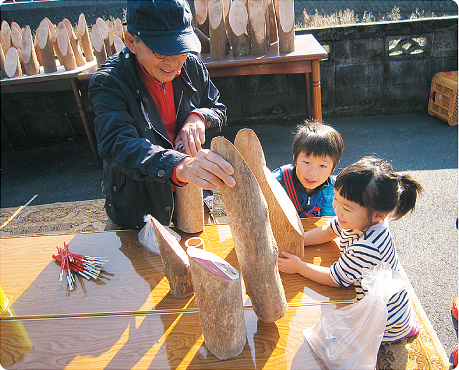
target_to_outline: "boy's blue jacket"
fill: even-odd
[[[299,216],[302,218],[329,216],[335,216],[335,213],[332,204],[334,196],[334,179],[330,176],[323,184],[316,188],[314,193],[309,197],[306,190],[302,185],[296,175],[296,170],[292,163],[277,169],[273,171],[273,174],[283,187],[294,204]],[[285,176],[286,171],[290,171],[293,184],[293,190],[298,200],[298,203],[293,199],[291,193],[287,188]]]

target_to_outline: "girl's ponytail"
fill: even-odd
[[[399,200],[395,209],[393,212],[392,217],[395,220],[399,219],[409,212],[414,210],[417,198],[417,197],[422,191],[422,186],[418,182],[411,178],[411,176],[407,174],[397,174],[398,178],[399,188]]]

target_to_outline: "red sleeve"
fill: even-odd
[[[171,176],[171,181],[177,186],[181,187],[186,185],[188,183],[186,182],[182,182],[177,179],[176,174],[176,170],[177,166],[176,166],[173,171],[172,175]]]

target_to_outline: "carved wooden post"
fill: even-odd
[[[183,298],[192,295],[194,291],[189,264],[189,260],[187,255],[174,236],[158,221],[152,217],[153,223],[162,261],[165,275],[168,279],[172,295],[177,298]]]
[[[48,22],[49,30],[54,51],[54,52],[58,59],[61,66],[65,65],[64,64],[62,56],[58,47],[57,40],[57,29],[56,25],[51,22],[47,17],[43,18]]]
[[[105,47],[104,39],[99,27],[96,23],[92,27],[91,37],[97,62],[98,67],[99,66],[104,63],[107,58],[107,55]]]
[[[7,21],[3,20],[1,24],[0,35],[0,40],[5,54],[8,50],[11,46],[11,29]]]
[[[5,58],[5,62],[4,66],[5,72],[7,77],[11,78],[21,76],[22,74],[22,70],[17,49],[13,47],[10,47],[7,52]]]
[[[196,24],[197,28],[205,37],[210,38],[209,27],[209,19],[208,15],[209,5],[209,0],[194,0],[194,4],[196,17]],[[210,53],[210,43],[207,41],[203,41],[201,36],[200,38],[202,49],[202,53]]]
[[[65,70],[72,70],[77,68],[77,64],[75,58],[73,50],[70,44],[68,32],[64,23],[60,22],[57,28],[57,41],[58,47],[63,59]]]
[[[79,17],[77,28],[77,32],[83,49],[84,56],[87,62],[90,62],[94,60],[94,55],[89,34],[89,32],[87,24],[84,13],[81,13]]]
[[[222,137],[217,137],[212,140],[211,149],[221,156],[233,166],[234,170],[235,187],[222,186],[221,192],[233,238],[236,252],[244,279],[247,293],[251,299],[254,310],[260,320],[268,322],[274,321],[284,316],[287,308],[287,304],[284,289],[280,277],[277,264],[278,252],[270,223],[267,203],[254,175],[236,148],[229,141]]]
[[[249,23],[249,32],[251,43],[251,54],[256,55],[263,55],[267,53],[269,48],[269,32],[267,26],[266,20],[267,6],[265,0],[248,0],[248,11],[250,20]]]
[[[280,257],[283,251],[287,251],[296,255],[302,259],[304,258],[304,231],[302,223],[292,202],[283,188],[271,172],[266,166],[266,162],[261,144],[257,136],[253,130],[249,129],[242,129],[237,133],[234,144],[241,154],[254,174],[268,203],[269,215],[272,229],[277,245]]]
[[[187,252],[190,260],[190,264],[202,331],[204,336],[204,342],[208,350],[218,358],[224,360],[232,358],[241,353],[247,340],[246,333],[240,276],[237,270],[226,261],[212,253],[195,247],[188,247]]]
[[[54,50],[51,37],[50,28],[49,24],[46,18],[42,20],[37,30],[37,34],[38,42],[43,63],[45,73],[57,72]]]

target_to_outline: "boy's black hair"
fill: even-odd
[[[392,218],[396,220],[403,216],[415,207],[417,196],[422,190],[422,186],[408,175],[395,173],[391,165],[387,162],[381,159],[374,157],[365,157],[358,161],[348,166],[337,176],[335,183],[335,191],[339,192],[340,196],[350,201],[358,204],[366,208],[369,216],[369,222],[371,222],[373,212],[377,211],[392,213]]]
[[[332,127],[315,121],[313,122],[307,122],[298,126],[295,135],[293,142],[293,149],[294,165],[296,165],[297,158],[302,151],[308,156],[330,156],[333,161],[333,172],[340,160],[343,152],[344,146],[341,135]]]

